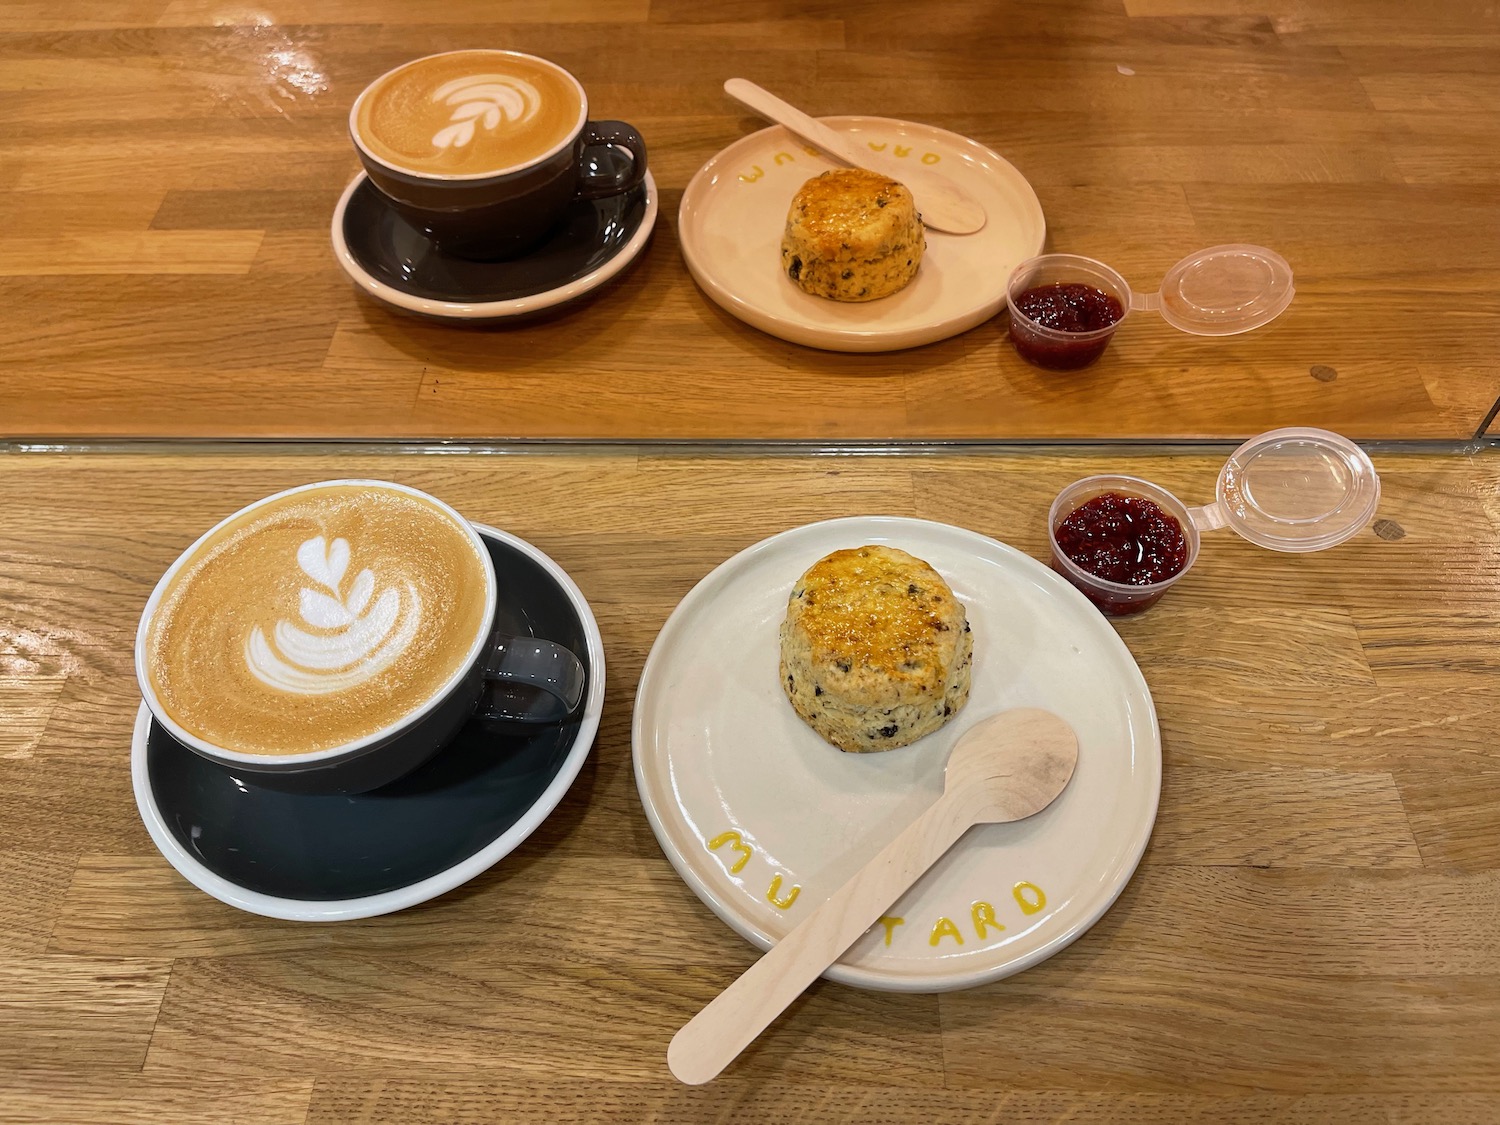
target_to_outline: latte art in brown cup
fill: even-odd
[[[420,493],[377,482],[330,482],[269,498],[209,533],[169,574],[140,632],[141,671],[163,714],[188,734],[231,753],[268,756],[306,755],[360,741],[402,722],[445,693],[474,661],[489,632],[494,577],[476,535],[455,513]]]
[[[485,176],[523,167],[554,153],[573,139],[585,120],[585,98],[577,82],[564,70],[544,60],[503,51],[471,50],[431,56],[403,65],[374,81],[358,99],[352,118],[354,136],[372,157],[392,167],[425,176]]]

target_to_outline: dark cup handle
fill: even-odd
[[[551,641],[535,638],[518,638],[497,632],[492,635],[484,666],[485,679],[495,686],[483,698],[476,713],[477,718],[488,721],[539,724],[562,722],[573,714],[582,702],[586,680],[585,670],[576,655],[566,648]]]
[[[647,153],[643,139],[634,127],[624,122],[615,120],[587,121],[580,136],[581,143],[580,176],[576,197],[583,199],[598,199],[624,193],[638,186],[644,179],[647,169]],[[588,149],[600,147],[623,149],[630,153],[630,164],[628,168],[604,173],[588,173],[589,161],[584,158]]]

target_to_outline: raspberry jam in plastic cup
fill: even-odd
[[[1190,568],[1198,555],[1199,535],[1189,510],[1173,494],[1141,478],[1103,475],[1085,478],[1062,490],[1049,511],[1049,535],[1053,566],[1106,615],[1118,616],[1141,612],[1156,603]]]
[[[1026,260],[1014,269],[1007,283],[1010,335],[1018,353],[1030,363],[1054,370],[1075,370],[1095,362],[1104,352],[1118,327],[1133,309],[1157,315],[1178,331],[1200,336],[1227,336],[1249,331],[1274,321],[1289,305],[1294,293],[1291,265],[1272,249],[1248,244],[1226,244],[1194,252],[1171,266],[1157,292],[1133,292],[1123,276],[1102,261],[1071,254],[1046,254]]]
[[[1198,555],[1201,533],[1227,528],[1252,545],[1284,553],[1300,554],[1325,550],[1351,539],[1374,519],[1380,499],[1380,479],[1366,452],[1345,437],[1318,428],[1296,427],[1268,431],[1244,442],[1221,467],[1212,503],[1189,508],[1171,492],[1143,479],[1120,475],[1093,475],[1069,485],[1053,500],[1048,521],[1052,566],[1106,615],[1118,616],[1145,611],[1190,570]]]
[[[1018,353],[1031,364],[1055,370],[1075,370],[1095,362],[1103,353],[1118,326],[1131,308],[1131,290],[1121,275],[1102,263],[1071,254],[1048,254],[1025,261],[1012,273],[1007,286],[1011,339]]]

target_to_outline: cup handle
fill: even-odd
[[[537,638],[511,636],[497,632],[492,635],[484,664],[484,679],[497,688],[486,693],[476,713],[477,718],[488,721],[539,724],[560,722],[574,714],[582,701],[587,676],[582,664],[572,651],[551,641]]]
[[[576,197],[583,199],[598,199],[623,193],[633,189],[643,181],[647,170],[647,151],[642,137],[633,126],[618,120],[587,121],[581,134],[581,154],[586,154],[590,148],[623,149],[630,154],[629,168],[591,173],[581,172]],[[584,157],[580,162],[580,169],[586,169],[592,165]],[[603,162],[601,166],[607,169],[615,162]]]

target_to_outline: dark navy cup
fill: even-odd
[[[373,82],[350,109],[349,132],[369,179],[402,218],[429,236],[444,253],[481,260],[500,260],[520,256],[544,242],[573,202],[603,198],[629,192],[643,181],[647,171],[647,148],[637,129],[618,120],[588,121],[586,94],[576,78],[555,64],[540,60],[574,84],[581,108],[575,127],[559,146],[533,161],[488,175],[447,175],[400,167],[376,157],[361,141],[356,124],[361,101],[382,79]]]
[[[491,555],[473,526],[444,502],[408,486],[383,481],[339,480],[303,485],[257,501],[215,525],[186,550],[162,576],[147,603],[138,628],[135,658],[137,677],[145,703],[167,733],[194,752],[262,786],[299,793],[357,793],[376,789],[417,768],[448,744],[465,724],[476,718],[498,724],[526,726],[560,723],[575,715],[583,699],[587,677],[583,664],[570,649],[546,639],[510,636],[494,627],[499,588]],[[149,646],[145,643],[152,619],[173,577],[219,529],[257,508],[293,493],[331,485],[368,485],[412,493],[444,511],[471,536],[482,561],[486,595],[483,625],[470,642],[464,664],[426,701],[386,727],[360,739],[327,749],[280,755],[253,754],[219,746],[188,731],[172,718],[154,691],[147,667]]]

